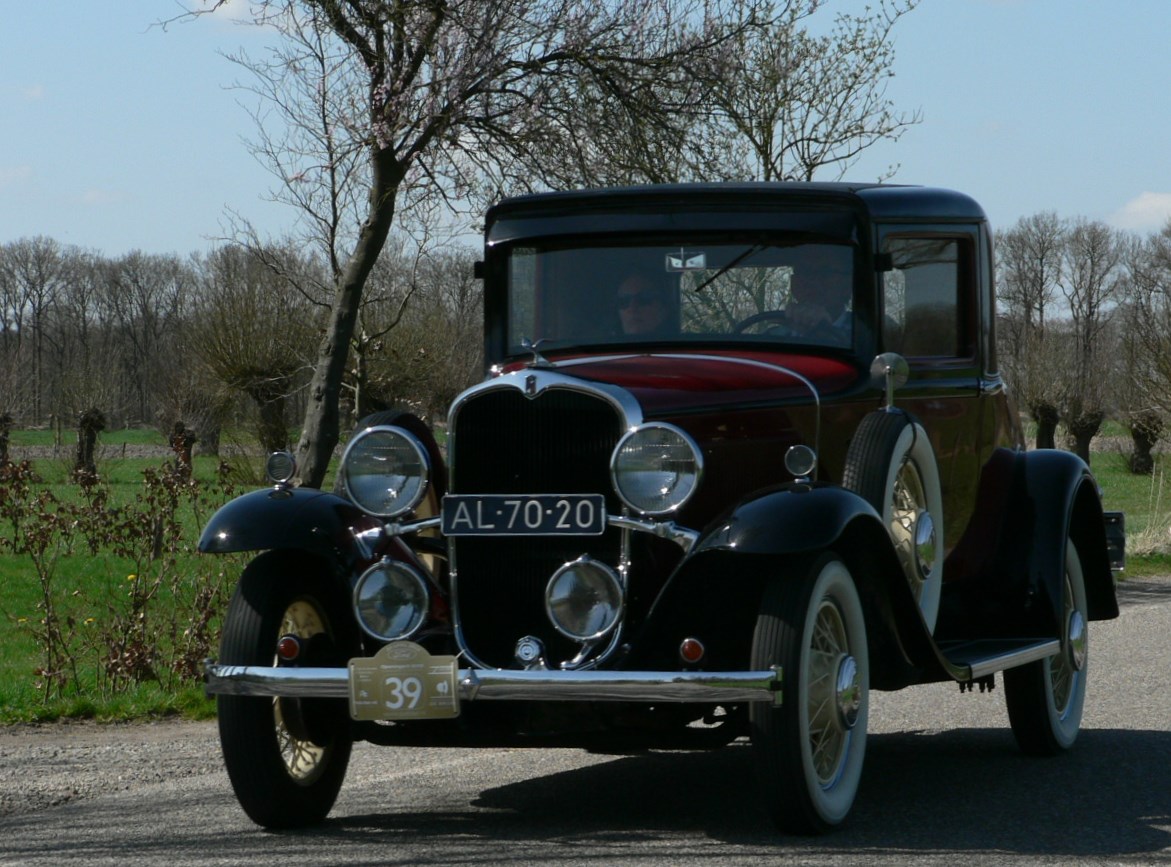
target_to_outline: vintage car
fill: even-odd
[[[504,200],[486,214],[483,277],[487,377],[453,401],[443,441],[409,412],[387,411],[361,421],[343,451],[335,493],[296,486],[289,455],[271,458],[272,487],[230,501],[210,520],[199,545],[204,552],[255,551],[226,614],[219,659],[205,668],[231,784],[245,812],[263,827],[296,827],[322,820],[334,805],[356,739],[383,744],[585,744],[596,748],[717,747],[749,738],[763,807],[783,831],[824,832],[848,817],[863,772],[870,692],[946,680],[983,692],[1001,672],[1010,728],[1027,754],[1059,754],[1076,741],[1087,687],[1087,623],[1118,616],[1112,567],[1120,559],[1119,518],[1105,515],[1091,471],[1071,452],[1029,450],[997,366],[991,237],[984,211],[970,198],[947,190],[891,185],[762,183],[679,185],[541,194]]]

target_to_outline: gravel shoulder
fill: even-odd
[[[163,721],[147,723],[102,724],[90,722],[64,722],[0,727],[0,817],[33,812],[106,793],[129,790],[174,779],[196,777],[223,771],[215,722]]]

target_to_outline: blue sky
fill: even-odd
[[[156,253],[204,251],[223,235],[226,209],[240,212],[268,234],[277,235],[293,220],[290,210],[264,201],[271,178],[241,144],[254,128],[231,85],[245,74],[220,54],[257,41],[257,32],[214,17],[161,30],[150,25],[179,11],[171,0],[81,0],[0,0],[0,243],[41,234],[113,257],[135,249]],[[1145,233],[1161,228],[1171,213],[1171,0],[924,0],[896,29],[897,60],[888,94],[904,111],[920,110],[923,119],[897,142],[875,145],[848,174],[849,179],[872,180],[892,165],[900,166],[894,181],[959,188],[981,201],[995,226],[1006,228],[1020,218],[1046,209]],[[828,10],[860,11],[863,0],[832,0]]]

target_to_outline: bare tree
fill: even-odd
[[[1020,219],[1013,227],[998,234],[996,242],[998,299],[1004,314],[999,332],[1001,357],[1018,400],[1037,424],[1036,445],[1040,448],[1054,448],[1056,429],[1060,416],[1062,378],[1060,374],[1062,341],[1046,327],[1054,316],[1054,302],[1061,277],[1067,225],[1053,212],[1044,212]]]
[[[920,121],[919,113],[898,111],[885,92],[894,71],[895,50],[892,35],[896,23],[917,6],[918,0],[880,0],[876,8],[866,7],[861,14],[838,13],[830,33],[814,34],[804,22],[827,5],[829,0],[813,0],[787,4],[765,27],[745,29],[737,35],[737,50],[714,56],[720,64],[699,74],[704,102],[714,106],[714,122],[728,144],[724,161],[739,177],[763,180],[810,180],[828,170],[840,179],[866,149],[881,140],[897,140],[908,127]]]
[[[235,391],[248,395],[255,403],[259,415],[258,436],[263,447],[269,451],[287,448],[289,436],[286,408],[289,395],[304,382],[299,380],[309,365],[302,348],[310,343],[314,325],[312,313],[297,305],[298,294],[274,275],[273,270],[242,247],[225,247],[213,252],[204,262],[200,306],[190,325],[191,348],[215,380]],[[288,250],[285,256],[292,262],[296,255]],[[296,271],[292,265],[285,270]]]
[[[1171,219],[1162,230],[1133,245],[1128,252],[1125,265],[1128,277],[1126,306],[1123,310],[1124,324],[1123,357],[1125,368],[1123,396],[1127,422],[1136,445],[1131,468],[1136,472],[1150,472],[1153,467],[1150,451],[1164,432],[1167,417],[1171,412]]]
[[[45,397],[44,380],[46,348],[50,333],[46,326],[66,277],[65,257],[61,245],[51,238],[39,236],[14,241],[0,249],[0,285],[4,286],[6,317],[17,335],[17,343],[28,343],[28,368],[25,374],[31,383],[30,410],[32,424],[40,424],[43,417]]]
[[[361,0],[253,0],[254,18],[281,31],[287,51],[266,64],[255,64],[261,80],[286,81],[301,75],[315,87],[331,87],[337,97],[313,102],[329,146],[300,159],[286,150],[285,177],[345,184],[359,154],[365,195],[330,188],[325,199],[338,203],[339,213],[358,202],[358,226],[349,234],[338,225],[336,236],[350,239],[334,261],[329,320],[314,365],[303,432],[298,448],[304,483],[319,487],[339,435],[338,402],[364,287],[400,210],[410,203],[439,197],[464,198],[557,175],[564,155],[547,145],[561,128],[553,119],[577,108],[550,100],[581,80],[615,104],[633,105],[646,124],[669,123],[667,107],[642,99],[686,57],[724,45],[755,4],[752,0],[617,0],[588,4],[567,0]],[[289,105],[307,90],[287,89]],[[317,220],[334,218],[319,209]]]
[[[1100,222],[1080,219],[1072,224],[1066,240],[1063,273],[1060,289],[1067,302],[1071,323],[1069,338],[1070,360],[1063,415],[1066,424],[1075,441],[1075,451],[1088,463],[1090,442],[1097,434],[1111,407],[1108,370],[1109,353],[1104,339],[1116,302],[1121,299],[1125,275],[1121,267],[1130,240],[1127,235]]]

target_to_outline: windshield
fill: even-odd
[[[515,246],[509,253],[508,282],[509,307],[508,340],[510,354],[523,353],[526,343],[539,344],[539,350],[619,343],[742,341],[748,343],[776,342],[842,348],[853,345],[853,247],[843,244],[786,242],[774,239],[750,243],[690,239],[681,243],[639,246]]]

